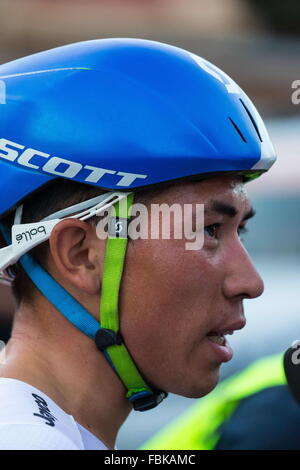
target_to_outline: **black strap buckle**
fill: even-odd
[[[98,349],[102,352],[110,346],[115,345],[120,345],[124,342],[120,332],[115,332],[112,330],[104,328],[100,328],[95,335],[95,342]],[[143,397],[137,398],[133,401],[133,406],[136,411],[146,411],[154,408],[160,404],[169,394],[163,391],[155,390],[152,394]]]
[[[296,358],[299,354],[299,350],[295,347],[291,347],[284,353],[284,369],[288,385],[291,392],[295,400],[300,404],[300,364],[298,360],[296,361],[293,360],[294,355],[296,352]]]
[[[120,333],[118,331],[117,333],[112,330],[103,328],[100,328],[96,333],[95,338],[95,342],[98,349],[103,352],[104,350],[110,346],[115,345],[120,345],[123,343],[123,339]]]
[[[133,404],[134,410],[143,412],[154,408],[160,404],[168,395],[168,393],[163,391],[156,391],[151,395],[149,395],[144,397],[138,398],[133,401]]]

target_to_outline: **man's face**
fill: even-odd
[[[243,328],[245,324],[243,305],[243,298],[255,298],[263,293],[263,282],[255,270],[240,239],[240,232],[251,215],[251,207],[240,178],[229,176],[220,176],[197,183],[183,183],[167,189],[155,196],[150,203],[185,204],[204,204],[204,243],[202,248],[196,251],[185,249],[186,240],[171,239],[167,240],[137,240],[129,242],[120,299],[121,329],[126,344],[137,365],[147,381],[159,389],[189,397],[200,397],[210,392],[217,384],[221,363],[231,359],[232,353],[227,341],[224,345],[214,342],[222,343],[222,332]]]

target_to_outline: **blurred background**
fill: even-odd
[[[0,63],[49,48],[73,42],[104,37],[136,37],[157,40],[185,48],[209,60],[231,75],[254,101],[264,118],[278,154],[278,161],[269,174],[250,184],[248,189],[257,212],[255,219],[249,223],[250,231],[245,237],[245,243],[265,283],[265,293],[258,299],[245,302],[245,310],[248,321],[247,327],[230,338],[235,354],[233,360],[222,367],[222,378],[227,377],[260,356],[284,350],[296,339],[300,339],[300,308],[299,303],[300,275],[300,104],[292,103],[293,82],[300,79],[300,1],[294,0],[184,0],[0,0]],[[117,443],[118,449],[134,449],[160,428],[194,403],[195,401],[176,396],[172,396],[156,409],[145,414],[133,413],[121,430]],[[5,341],[9,338],[13,307],[13,302],[9,289],[2,286],[0,293],[0,339]]]

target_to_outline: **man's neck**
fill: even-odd
[[[131,410],[131,406],[125,397],[126,391],[104,356],[97,350],[93,341],[78,330],[50,305],[43,305],[43,310],[22,306],[17,312],[12,337],[7,346],[6,355],[6,363],[0,367],[0,376],[22,380],[41,390],[60,406],[65,412],[73,416],[76,421],[95,435],[109,448],[114,448],[117,432]]]

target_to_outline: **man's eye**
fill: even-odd
[[[218,232],[222,224],[220,223],[216,223],[208,226],[204,228],[205,234],[206,234],[211,238],[216,239],[214,238],[218,238]],[[242,234],[244,234],[248,232],[248,229],[244,226],[240,226],[237,231],[240,238]]]
[[[244,226],[242,226],[238,228],[238,234],[240,238],[241,236],[242,235],[248,232],[248,229]]]
[[[218,230],[221,225],[220,223],[217,223],[210,225],[204,228],[205,233],[211,238],[216,238],[218,233]]]

